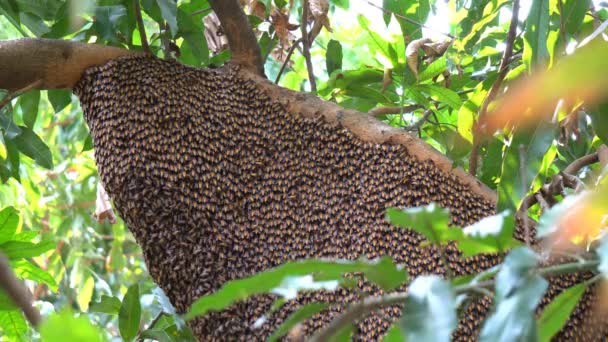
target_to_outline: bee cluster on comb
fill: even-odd
[[[423,274],[445,274],[437,248],[420,246],[422,239],[417,233],[389,225],[385,219],[386,208],[420,206],[433,202],[450,209],[453,225],[465,226],[494,213],[494,204],[477,195],[450,173],[441,171],[432,162],[413,158],[404,146],[364,142],[344,128],[326,123],[321,117],[313,119],[287,112],[283,106],[273,101],[251,81],[240,78],[238,66],[230,66],[214,69],[198,69],[146,56],[127,56],[89,69],[75,88],[93,137],[96,160],[102,182],[120,214],[142,248],[150,275],[165,292],[179,312],[185,312],[195,299],[216,290],[228,281],[249,276],[287,261],[306,258],[372,259],[386,254],[405,266],[411,277]],[[253,323],[268,311],[275,297],[260,296],[189,322],[199,340],[263,340],[299,305],[316,301],[336,303],[304,324],[303,331],[307,335],[327,324],[344,309],[344,304],[360,299],[363,294],[380,294],[380,290],[360,278],[358,288],[302,294],[276,311],[258,328]],[[378,340],[400,315],[401,307],[384,308],[359,321],[355,329],[355,340]],[[477,273],[499,263],[501,258],[495,254],[462,259],[454,246],[447,246],[447,260],[452,273],[458,275]],[[454,336],[455,340],[473,340],[491,304],[490,298],[480,298],[469,305]],[[589,311],[591,294],[587,294],[560,337],[584,336],[580,328]],[[545,302],[581,279],[561,277],[554,279]]]

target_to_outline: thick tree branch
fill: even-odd
[[[95,65],[103,64],[109,60],[135,52],[114,47],[80,43],[71,41],[33,38],[24,38],[15,40],[0,41],[0,89],[6,89],[12,92],[27,88],[34,84],[33,89],[45,89],[72,88],[77,83],[85,69]]]
[[[473,145],[471,154],[469,160],[469,173],[474,176],[476,175],[479,156],[479,151],[482,140],[480,126],[479,122],[482,122],[487,114],[487,110],[489,105],[496,97],[501,87],[503,81],[506,76],[513,52],[513,46],[516,36],[520,4],[520,0],[513,0],[512,15],[510,24],[505,48],[499,69],[497,78],[483,103],[479,113],[477,122],[474,126],[473,133]]]
[[[40,312],[32,306],[32,296],[28,289],[16,278],[12,271],[7,258],[2,254],[0,254],[0,288],[5,291],[8,296],[13,302],[17,306],[21,309],[27,319],[33,327],[37,327],[41,320]]]
[[[228,39],[228,41],[232,55],[232,61],[260,75],[264,76],[264,62],[261,55],[261,51],[254,33],[245,14],[239,4],[238,0],[209,0],[210,5],[216,14]]]

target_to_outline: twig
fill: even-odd
[[[303,45],[303,55],[304,55],[307,67],[309,80],[311,87],[311,92],[316,93],[317,89],[316,84],[309,48],[310,44],[308,37],[307,26],[308,11],[309,9],[308,0],[302,0],[302,12],[301,29]]]
[[[501,87],[503,81],[506,76],[513,51],[513,46],[516,36],[520,0],[513,0],[512,14],[506,45],[498,72],[497,78],[483,103],[478,116],[478,120],[473,129],[473,145],[469,161],[469,173],[474,176],[476,175],[479,156],[479,152],[481,141],[481,127],[485,118],[489,104],[493,101]]]
[[[394,114],[410,112],[411,112],[422,107],[419,105],[408,105],[406,106],[393,106],[379,107],[371,109],[368,113],[370,115],[375,117],[388,114]]]
[[[134,6],[134,10],[137,23],[140,34],[140,38],[142,45],[143,50],[147,53],[149,54],[151,53],[146,34],[140,5],[139,0],[133,0]]]
[[[404,128],[405,130],[410,131],[418,131],[421,127],[430,117],[434,112],[430,109],[428,109],[422,114],[424,115],[413,124],[405,127]]]
[[[5,106],[11,101],[18,96],[41,85],[43,81],[42,80],[38,80],[23,88],[13,91],[9,92],[0,102],[0,111]]]
[[[595,28],[594,32],[581,41],[577,46],[577,48],[579,48],[585,45],[602,33],[608,28],[608,20],[605,20],[596,30]]]
[[[293,42],[293,43],[291,47],[289,48],[288,53],[285,60],[282,65],[281,68],[278,73],[275,80],[275,84],[278,84],[281,77],[295,49],[298,45],[298,44],[302,42],[302,38],[300,38]]]
[[[519,160],[521,184],[522,189],[522,194],[526,194],[528,189],[527,187],[526,166],[526,157],[525,153],[526,151],[525,147],[522,143],[519,147]],[[530,236],[530,231],[529,226],[527,220],[523,220],[524,232],[524,239],[526,246],[531,247]]]
[[[13,303],[21,309],[27,319],[33,327],[37,327],[41,320],[40,312],[36,308],[32,306],[32,296],[29,290],[16,278],[11,269],[8,260],[4,255],[0,253],[0,286],[6,293]]]
[[[386,9],[382,7],[375,4],[368,0],[365,1],[371,6],[381,10],[382,11],[388,14],[393,14],[394,16],[410,23],[418,26],[422,28],[428,29],[434,31],[451,39],[455,39],[455,37],[454,36],[437,30],[432,27],[430,27],[407,17]]]
[[[190,15],[193,16],[200,15],[198,14],[203,14],[207,12],[213,10],[209,7],[206,8],[192,12]]]
[[[554,202],[551,198],[554,196],[562,193],[564,185],[576,190],[583,184],[574,175],[580,171],[583,167],[599,162],[599,153],[593,153],[577,159],[570,164],[559,174],[553,177],[550,183],[544,185],[536,192],[524,198],[520,207],[517,212],[516,217],[519,219],[523,219],[527,217],[527,211],[533,206],[540,202],[536,195],[540,195],[546,202],[540,205],[551,205],[548,201]],[[576,178],[578,181],[573,181],[572,177]]]
[[[161,310],[153,320],[148,326],[147,329],[151,329],[154,328],[155,325],[163,316],[168,315],[168,314]],[[141,333],[144,331],[140,331],[135,339],[135,341],[140,342],[144,341],[146,339],[141,336]]]
[[[408,299],[408,292],[396,292],[385,295],[366,297],[362,301],[352,304],[339,316],[323,329],[310,338],[308,342],[330,341],[335,334],[358,319],[380,308],[386,306],[402,304]],[[530,274],[538,274],[544,277],[550,277],[578,272],[593,271],[599,264],[599,260],[586,260],[582,262],[567,263],[532,269]],[[453,291],[455,295],[465,294],[470,292],[487,293],[484,290],[492,289],[495,285],[495,280],[489,280],[477,283],[469,283],[454,287]]]

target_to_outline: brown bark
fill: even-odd
[[[262,59],[260,48],[254,33],[251,28],[248,20],[237,1],[231,0],[209,0],[210,5],[218,17],[226,34],[232,55],[232,61],[259,75],[264,75],[264,62]]]
[[[127,50],[113,47],[59,40],[25,38],[16,40],[0,41],[0,88],[15,91],[25,88],[37,82],[33,89],[45,89],[72,88],[80,78],[84,70],[92,66],[102,64],[111,59],[135,53]]]

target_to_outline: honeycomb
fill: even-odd
[[[405,266],[412,277],[423,274],[445,274],[437,248],[420,246],[423,237],[414,232],[389,225],[385,220],[385,208],[420,206],[435,202],[451,211],[453,225],[464,226],[494,213],[494,204],[474,193],[455,176],[437,168],[433,162],[413,158],[404,146],[362,141],[345,128],[329,124],[322,118],[309,118],[289,112],[257,87],[255,82],[240,77],[238,66],[209,69],[196,69],[174,62],[139,55],[119,58],[88,70],[74,89],[79,98],[94,141],[95,155],[101,179],[117,210],[141,246],[151,276],[166,293],[178,311],[183,313],[199,297],[217,290],[227,281],[245,277],[287,261],[308,258],[371,259],[386,255]],[[276,298],[270,295],[258,296],[219,312],[214,312],[189,323],[200,341],[241,341],[264,340],[297,306],[314,301],[333,303],[329,308],[304,323],[303,332],[308,336],[342,312],[345,304],[382,291],[359,278],[358,288],[302,294],[272,313],[260,327],[254,327],[256,320],[267,313]],[[401,307],[395,306],[382,309],[356,323],[354,340],[377,341],[400,315]],[[491,304],[489,297],[473,300],[466,308],[453,340],[464,341],[474,339]],[[450,271],[455,275],[474,274],[501,262],[498,255],[483,255],[463,260],[452,245],[446,251]],[[586,338],[583,322],[588,320],[591,294],[588,294],[561,333],[561,338]],[[554,279],[545,301],[586,276]]]

